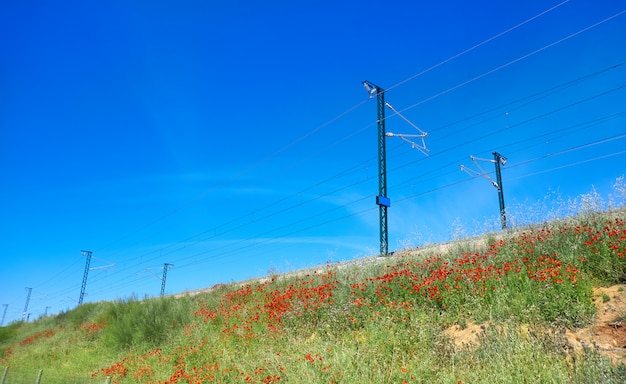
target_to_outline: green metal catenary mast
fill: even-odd
[[[385,120],[385,105],[384,96],[385,90],[366,80],[362,83],[371,98],[376,96],[377,102],[377,121],[378,133],[377,137],[378,149],[378,170],[379,190],[376,199],[376,203],[379,207],[379,221],[380,243],[380,256],[388,256],[388,220],[387,211],[390,206],[390,200],[387,196],[386,158],[386,143]]]
[[[473,176],[479,176],[485,178],[491,182],[494,187],[498,190],[501,227],[503,230],[508,228],[507,221],[502,184],[501,169],[501,165],[503,166],[506,164],[507,158],[496,152],[493,152],[494,160],[488,159],[478,158],[474,156],[470,156],[470,158],[481,172],[466,167],[463,165],[460,166],[461,170],[464,171]],[[477,160],[487,161],[495,164],[496,180],[492,180],[488,174],[480,165]]]
[[[161,280],[162,283],[161,286],[160,296],[164,296],[165,292],[165,288],[166,284],[167,273],[168,269],[169,269],[173,268],[173,264],[165,263],[164,262],[163,270],[163,274]]]
[[[80,294],[78,302],[78,305],[81,305],[83,302],[88,277],[88,273],[90,269],[90,264],[92,255],[92,251],[81,250],[81,254],[86,257],[86,263],[82,282]]]
[[[499,198],[500,216],[502,229],[507,229],[507,221],[505,208],[501,174],[500,164],[504,165],[507,159],[498,153],[493,151],[495,165],[496,175],[496,180]]]

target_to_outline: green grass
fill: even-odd
[[[626,383],[626,366],[614,366],[592,346],[574,352],[564,336],[564,330],[590,325],[596,311],[591,299],[593,287],[623,283],[626,279],[626,236],[625,209],[600,213],[593,213],[505,233],[492,234],[472,242],[458,243],[442,254],[427,250],[396,253],[394,257],[356,265],[328,266],[320,271],[300,275],[273,276],[262,282],[232,284],[192,297],[172,297],[85,304],[73,310],[29,323],[16,323],[0,328],[0,367],[9,366],[11,375],[35,377],[39,369],[44,369],[42,383],[103,382],[109,376],[113,383],[360,383],[365,382],[388,383]],[[475,345],[458,347],[444,330],[454,325],[465,326],[470,322],[484,325]]]

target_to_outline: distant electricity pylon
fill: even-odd
[[[172,265],[174,264],[164,263],[162,280],[160,296],[164,296],[165,291],[165,287],[167,274],[168,269],[170,269],[174,266]]]
[[[8,308],[8,304],[3,304],[4,309],[3,312],[2,318],[0,322],[0,327],[3,326],[6,314]]]
[[[490,181],[494,187],[496,187],[498,191],[500,212],[501,225],[502,229],[507,229],[507,223],[503,192],[500,165],[504,166],[507,160],[507,158],[493,151],[494,159],[487,159],[477,158],[473,156],[469,157],[480,170],[480,172],[466,167],[464,165],[460,165],[461,170],[473,176],[478,176],[483,177]],[[496,177],[496,181],[492,180],[490,176],[483,169],[476,160],[491,162],[495,164]]]
[[[167,272],[168,270],[173,268],[175,266],[172,264],[168,263],[164,263],[162,270],[163,270],[162,275],[162,276],[157,275],[156,273],[152,272],[153,270],[157,269],[156,267],[148,268],[144,268],[144,269],[147,273],[148,274],[155,278],[159,279],[161,282],[161,287],[160,296],[164,296],[165,294],[165,288],[166,284]],[[146,276],[143,274],[137,273],[137,275],[142,275]]]
[[[92,251],[81,250],[81,254],[87,258],[81,288],[78,304],[80,306],[83,302],[87,281],[89,271],[92,270],[105,268],[116,265],[114,263],[104,266],[94,268],[90,268],[90,265],[92,257]]]
[[[403,140],[409,143],[415,148],[426,154],[428,150],[425,145],[424,138],[428,135],[403,116],[384,100],[385,90],[366,80],[361,83],[372,99],[375,95],[377,99],[377,120],[378,134],[377,138],[378,148],[378,168],[379,190],[376,199],[376,203],[379,207],[380,256],[386,256],[389,254],[388,249],[388,215],[387,211],[390,206],[390,200],[387,194],[386,153],[386,137],[399,137]],[[387,133],[385,126],[385,106],[390,109],[417,130],[420,134],[401,134]],[[421,139],[422,143],[421,145],[411,140],[417,138]]]
[[[91,261],[92,253],[91,251],[81,250],[81,254],[86,257],[86,263],[82,282],[80,294],[78,302],[78,305],[81,305],[83,302],[88,275],[90,263]]]
[[[22,315],[22,319],[23,321],[27,320],[27,313],[30,299],[32,291],[32,288],[27,287],[24,289],[28,292],[23,313]]]

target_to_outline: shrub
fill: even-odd
[[[104,340],[113,347],[121,349],[129,347],[142,345],[150,347],[158,345],[170,336],[171,330],[190,321],[192,309],[189,298],[167,298],[146,299],[139,302],[135,297],[125,301],[118,301],[110,303],[103,317],[107,325],[104,332]]]
[[[71,328],[75,328],[79,327],[82,323],[92,319],[97,308],[103,304],[97,303],[85,303],[77,307],[72,310],[59,313],[55,318],[57,324],[63,326],[67,326]]]

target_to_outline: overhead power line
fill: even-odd
[[[288,145],[280,150],[274,152],[270,155],[263,159],[267,159],[266,161],[278,155],[283,151],[312,135],[324,127],[325,125],[323,125],[311,131],[306,134]],[[152,225],[155,222],[150,222],[147,226],[140,228],[140,230],[131,233],[112,243],[107,244],[104,248],[106,248],[113,244],[114,244],[127,238],[133,236],[137,233],[142,231],[146,228]],[[199,199],[221,187],[226,184],[223,183],[200,195],[195,199]],[[243,173],[239,173],[236,177],[238,177],[252,170],[262,163],[257,163],[258,165],[247,168]],[[183,209],[187,206],[192,204],[197,200],[192,200],[181,206],[178,208]],[[349,110],[344,113],[346,114],[357,108],[365,102],[361,102],[353,107]],[[167,215],[160,217],[157,221],[164,219],[172,215]],[[527,120],[523,122],[515,125],[517,126],[521,124],[527,123],[533,120]],[[331,124],[334,121],[332,120],[326,123],[326,125]],[[613,16],[615,17],[625,12],[626,12],[625,11]],[[536,117],[537,119],[545,117],[544,115],[540,117]],[[341,117],[343,115],[339,115],[337,119]],[[170,212],[172,214],[178,210]],[[551,111],[550,113],[555,113],[555,111]],[[233,180],[235,179],[229,179],[229,182]],[[565,2],[559,4],[558,6],[565,3]],[[617,89],[624,88],[621,87]],[[493,133],[494,135],[497,131]]]
[[[427,102],[437,98],[462,87],[487,76],[528,58],[579,35],[616,18],[626,13],[626,9],[619,12],[600,21],[579,30],[544,46],[519,57],[499,66],[493,68],[479,75],[448,88],[436,94],[423,99],[403,109],[401,112],[407,111]]]
[[[525,121],[517,125],[520,125],[529,121],[533,121],[539,118],[537,117],[529,119]],[[587,100],[591,99],[593,98],[597,96],[597,95],[584,99]],[[549,114],[542,114],[541,117],[544,117]],[[581,103],[577,101],[578,102],[572,103],[575,105]],[[561,130],[560,128],[559,130],[555,130],[554,132],[560,132]],[[615,116],[619,116],[621,114],[616,114]],[[610,116],[606,118],[613,117],[615,117],[614,116]],[[434,155],[440,155],[440,153],[438,153]],[[564,108],[559,108],[560,111]],[[365,181],[367,180],[363,180],[358,183]],[[495,134],[498,132],[495,132],[491,134]],[[329,193],[324,194],[328,196]],[[533,138],[531,138],[526,139],[529,140]],[[286,209],[285,209],[281,211],[286,211]],[[272,213],[268,214],[272,216]],[[550,132],[546,133],[545,134],[549,134]],[[544,134],[541,135],[538,136],[543,136]]]
[[[512,27],[509,28],[467,49],[444,60],[422,71],[399,82],[386,89],[389,91],[400,86],[437,68],[466,54],[473,51],[478,48],[507,34],[553,11],[569,2],[569,0],[566,0],[537,14]]]
[[[608,154],[602,155],[592,158],[585,159],[580,161],[574,162],[559,166],[547,169],[516,177],[510,179],[512,180],[516,180],[541,174],[575,166],[595,161],[604,159],[622,154],[626,154],[626,150],[620,151]]]
[[[338,120],[355,110],[367,102],[367,99],[356,104],[329,120],[313,129],[286,145],[273,152],[267,156],[223,182],[187,201],[179,206],[147,223],[135,230],[99,248],[98,252],[107,248],[141,232],[155,224],[171,216],[199,200],[210,193],[227,185],[253,170],[290,148]],[[570,0],[565,0],[527,19],[522,22],[499,33],[461,52],[450,57],[431,67],[400,82],[389,88],[390,89],[395,88],[405,83],[423,75],[438,67],[443,65],[466,54],[523,26],[566,4]]]

